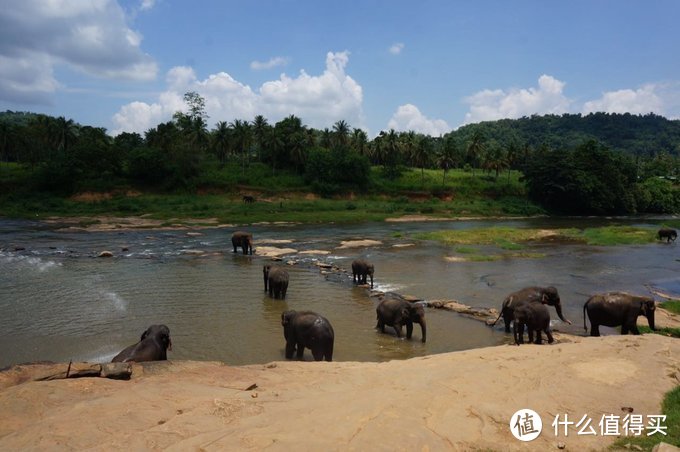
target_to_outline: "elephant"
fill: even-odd
[[[413,322],[420,323],[422,336],[422,342],[426,343],[426,324],[423,305],[409,302],[398,296],[388,296],[379,303],[376,309],[377,317],[377,321],[376,328],[385,333],[385,325],[394,327],[397,337],[401,338],[402,325],[406,325],[407,331],[406,339],[411,339],[413,331]]]
[[[320,360],[332,361],[334,342],[334,331],[329,321],[322,316],[314,312],[308,311],[302,311],[288,310],[281,313],[281,322],[284,329],[284,335],[286,342],[285,355],[287,359],[292,359],[293,353],[297,350],[297,358],[302,360],[305,346],[310,349],[315,361],[322,361]]]
[[[154,361],[167,360],[167,350],[172,350],[172,345],[169,328],[165,325],[151,325],[142,333],[140,341],[124,349],[112,359],[112,362],[133,362]]]
[[[252,255],[252,248],[253,238],[252,234],[242,231],[237,231],[233,233],[231,240],[233,247],[233,252],[237,254],[237,247],[241,247],[244,255],[248,254]]]
[[[286,270],[278,266],[273,266],[269,264],[265,264],[263,267],[264,285],[265,292],[268,292],[270,297],[285,299],[289,281],[289,275]]]
[[[524,288],[508,295],[504,300],[502,304],[501,311],[498,317],[490,326],[495,325],[502,315],[505,323],[505,332],[509,334],[514,315],[514,310],[519,306],[525,303],[540,303],[555,307],[558,317],[564,322],[571,324],[573,323],[564,317],[562,313],[561,301],[557,290],[554,286],[544,287],[538,287],[534,286]]]
[[[636,335],[640,334],[637,325],[637,317],[642,315],[646,316],[650,329],[655,330],[654,316],[656,307],[654,299],[650,297],[634,295],[623,292],[608,292],[591,296],[583,306],[584,330],[587,331],[586,318],[586,311],[591,324],[590,336],[600,336],[599,329],[600,325],[611,327],[621,326],[621,334],[627,335],[629,331]]]
[[[243,195],[243,202],[246,203],[250,204],[254,203],[255,199],[253,196],[249,195]]]
[[[528,331],[529,341],[536,344],[542,344],[541,332],[545,332],[549,343],[555,342],[550,329],[550,314],[546,305],[542,303],[525,303],[518,306],[514,309],[513,336],[517,345],[524,343],[523,336],[524,326],[526,325]],[[534,333],[535,331],[537,336],[534,343]]]
[[[374,265],[370,263],[363,259],[357,259],[352,262],[352,266],[353,282],[360,284],[367,284],[367,276],[370,276],[371,284],[371,288],[373,288]]]
[[[666,238],[668,243],[672,241],[674,242],[677,237],[677,233],[676,230],[669,228],[663,228],[658,231],[657,235],[659,240],[664,240],[662,239]]]

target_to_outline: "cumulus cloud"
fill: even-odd
[[[572,101],[563,94],[565,83],[549,75],[541,75],[538,80],[538,86],[526,89],[512,89],[505,91],[500,89],[492,90],[483,90],[465,99],[465,101],[470,107],[465,116],[465,124],[505,118],[517,118],[534,114],[559,114],[566,113],[569,109]]]
[[[450,131],[452,129],[444,120],[438,119],[431,119],[422,114],[418,108],[412,104],[406,104],[399,107],[388,123],[388,128],[394,129],[398,131],[413,131],[432,136],[439,136]]]
[[[141,0],[140,5],[140,10],[148,10],[152,9],[155,5],[155,0]]]
[[[598,99],[586,102],[583,107],[583,113],[597,112],[618,113],[644,114],[652,112],[659,114],[664,114],[664,107],[662,99],[658,94],[659,87],[653,84],[649,84],[635,90],[631,89],[625,89],[603,93],[602,97]]]
[[[203,80],[199,80],[192,69],[187,67],[177,67],[170,70],[166,78],[167,88],[154,103],[133,102],[122,107],[113,117],[114,135],[124,131],[142,133],[161,122],[169,120],[174,112],[185,109],[182,98],[186,91],[196,91],[206,99],[206,111],[213,121],[232,121],[236,119],[250,120],[260,113],[272,122],[278,121],[289,115],[293,114],[301,118],[305,124],[318,128],[328,127],[341,118],[357,128],[363,126],[362,104],[363,100],[362,87],[344,71],[349,61],[349,52],[327,52],[325,69],[321,75],[309,75],[303,69],[296,78],[282,74],[279,79],[265,82],[256,90],[236,80],[226,72],[213,74]]]
[[[264,70],[269,69],[280,66],[284,66],[288,63],[288,59],[284,57],[274,57],[269,60],[265,62],[254,61],[250,63],[251,69],[256,70]]]
[[[403,49],[404,49],[405,45],[402,43],[396,43],[391,46],[390,47],[388,50],[391,54],[396,55],[400,54]]]
[[[48,102],[50,94],[60,85],[54,77],[54,67],[62,63],[88,74],[102,77],[138,80],[149,80],[155,78],[157,71],[157,64],[140,49],[142,36],[127,26],[124,12],[114,0],[83,1],[79,0],[44,1],[40,0],[23,0],[0,10],[0,58],[2,62],[0,74],[0,99],[18,102]]]

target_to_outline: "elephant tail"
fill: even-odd
[[[498,317],[497,317],[493,323],[492,323],[488,325],[492,327],[495,326],[498,321],[501,317],[503,313],[503,310],[500,311],[502,312],[500,312]]]
[[[583,310],[583,317],[584,327],[584,331],[587,331],[586,318],[586,311],[588,304],[590,300],[588,300],[584,303]]]

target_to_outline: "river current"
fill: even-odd
[[[451,248],[435,242],[410,240],[410,234],[422,231],[500,226],[541,228],[580,227],[616,223],[658,227],[645,219],[540,219],[394,223],[383,222],[352,225],[262,225],[246,227],[255,236],[255,246],[291,247],[298,251],[325,250],[330,254],[291,254],[283,257],[299,263],[288,267],[290,284],[285,301],[270,299],[263,291],[262,266],[269,258],[232,253],[230,239],[233,228],[186,230],[143,230],[96,232],[62,229],[46,223],[0,219],[0,368],[15,363],[42,361],[107,361],[138,338],[150,324],[164,323],[170,328],[173,346],[169,359],[219,360],[234,365],[269,362],[284,359],[284,342],[280,320],[282,310],[313,310],[330,319],[336,333],[334,361],[383,361],[509,343],[512,338],[503,332],[502,320],[495,329],[449,311],[426,309],[428,342],[420,343],[420,327],[415,324],[413,340],[399,340],[392,334],[379,334],[375,329],[377,299],[365,288],[352,286],[350,266],[353,259],[363,256],[375,264],[375,290],[393,291],[426,299],[453,299],[472,306],[498,308],[507,294],[522,287],[536,285],[558,287],[566,316],[573,321],[572,327],[554,319],[553,328],[583,335],[582,305],[591,293],[619,289],[648,295],[650,285],[672,293],[680,293],[680,244],[660,243],[632,246],[597,247],[568,243],[536,243],[526,250],[546,255],[541,258],[506,258],[491,262],[452,262],[445,258],[456,253]],[[378,240],[382,244],[358,248],[340,248],[342,240]],[[331,263],[349,273],[323,274],[314,262]],[[114,252],[111,258],[96,257],[103,249]]]

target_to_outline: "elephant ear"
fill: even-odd
[[[141,336],[140,341],[143,341],[150,333],[151,328],[146,328],[148,329],[144,331]]]
[[[541,299],[541,303],[544,304],[549,304],[549,296],[548,294],[544,292],[542,295]]]

